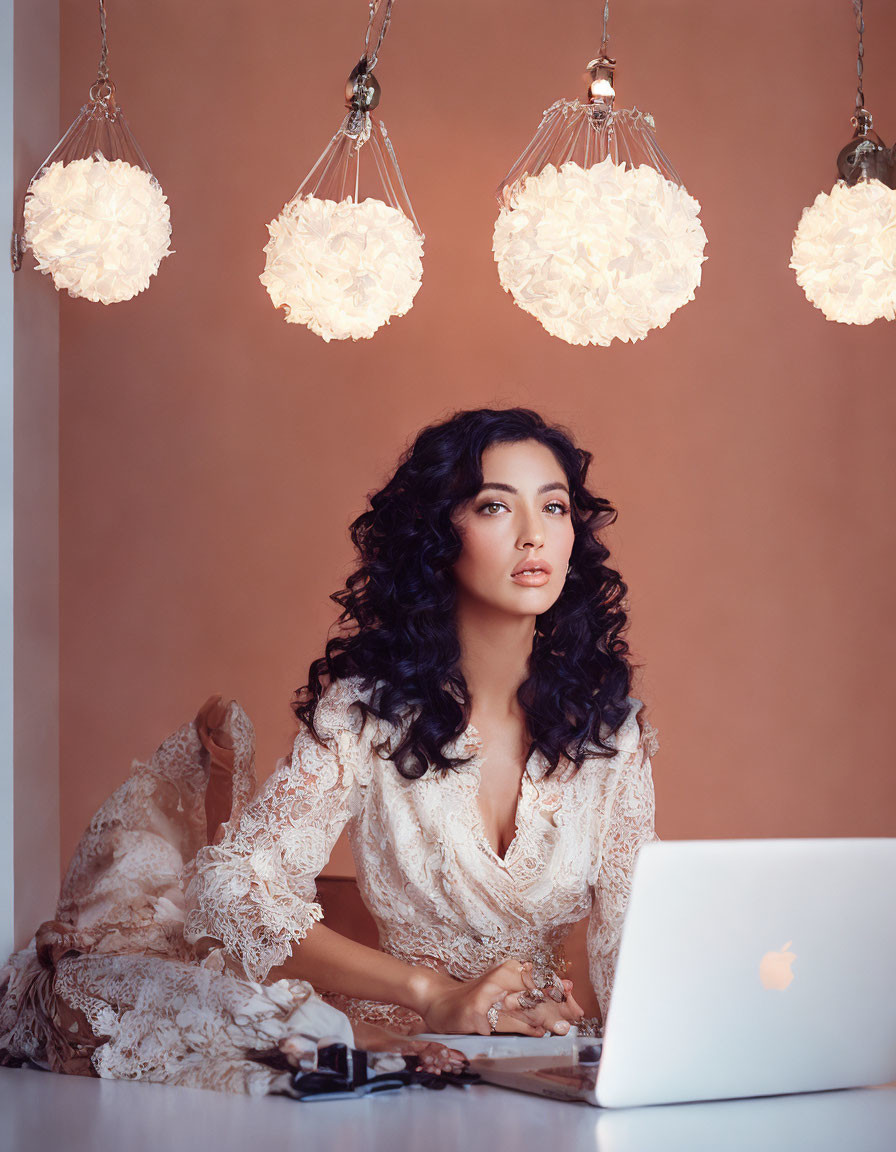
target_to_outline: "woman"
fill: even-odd
[[[351,528],[361,561],[341,592],[343,635],[329,641],[293,706],[302,725],[292,751],[256,795],[251,724],[236,704],[214,698],[106,801],[81,840],[64,881],[56,916],[0,972],[0,1062],[256,1093],[285,1090],[284,1060],[296,1063],[315,1038],[329,1035],[368,1049],[414,1052],[428,1068],[457,1067],[459,1053],[411,1037],[419,1031],[561,1033],[583,1017],[569,981],[559,979],[563,939],[571,925],[589,914],[589,973],[605,1012],[632,865],[640,844],[653,837],[652,732],[630,690],[622,584],[597,533],[616,513],[584,487],[590,456],[530,410],[464,412],[421,433],[390,481]],[[380,951],[343,938],[322,924],[314,883],[340,831],[348,825],[362,894],[379,926]]]
[[[343,635],[329,641],[293,706],[302,724],[290,762],[281,764],[257,800],[215,845],[201,849],[188,870],[186,937],[200,948],[218,943],[257,980],[278,976],[305,979],[356,1022],[375,1022],[403,1032],[563,1032],[583,1011],[553,970],[562,966],[561,945],[571,926],[590,914],[588,938],[590,973],[602,1012],[606,1011],[632,866],[641,843],[653,838],[653,792],[649,757],[657,744],[640,702],[630,698],[622,582],[597,534],[616,517],[611,505],[585,488],[590,456],[531,410],[469,410],[423,432],[350,531],[361,561],[334,600],[342,606]],[[347,824],[362,895],[379,928],[380,951],[348,940],[322,924],[314,881]]]

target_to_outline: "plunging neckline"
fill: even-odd
[[[530,766],[537,754],[536,749],[531,753],[524,766],[518,791],[514,819],[514,832],[502,857],[492,845],[487,835],[481,807],[479,803],[479,789],[481,785],[483,758],[483,743],[479,731],[473,724],[469,724],[463,735],[464,741],[472,744],[473,752],[473,760],[465,767],[472,772],[477,783],[472,795],[472,819],[474,835],[494,860],[505,869],[509,867],[510,858],[520,841],[522,831],[521,822],[522,810],[528,780],[531,787]]]
[[[509,858],[519,840],[521,830],[519,823],[524,788],[525,772],[524,772],[519,788],[514,816],[514,831],[505,851],[503,857],[496,851],[488,837],[486,831],[481,807],[479,803],[479,788],[473,793],[474,815],[480,840],[487,848],[490,853],[502,866],[507,867]],[[478,778],[481,783],[481,770]]]

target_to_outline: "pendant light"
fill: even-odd
[[[371,0],[363,54],[347,80],[345,94],[348,111],[335,135],[279,215],[268,226],[265,269],[260,278],[276,308],[282,308],[288,323],[305,325],[326,341],[371,338],[382,325],[409,312],[421,283],[424,236],[416,221],[385,126],[370,115],[380,100],[380,86],[373,73],[391,18],[393,0]]]
[[[73,296],[107,304],[128,300],[147,288],[163,257],[170,254],[170,213],[166,198],[131,131],[116,98],[116,88],[109,75],[105,0],[98,0],[102,46],[97,78],[89,92],[89,100],[28,185],[24,205],[24,245],[32,250],[38,270],[51,276],[55,287]]]
[[[858,33],[857,75],[858,79],[855,110],[851,120],[854,130],[853,138],[836,157],[839,177],[830,193],[820,192],[811,206],[804,209],[793,240],[790,265],[808,300],[829,320],[841,323],[867,325],[877,319],[896,319],[896,147],[888,150],[873,128],[872,114],[865,108],[863,87],[864,19],[862,0],[852,0]]]
[[[692,299],[700,282],[706,237],[699,218],[700,204],[687,190],[655,138],[653,117],[636,109],[615,109],[616,60],[609,56],[608,18],[610,2],[605,0],[601,52],[587,65],[585,98],[555,101],[545,112],[537,132],[497,189],[499,213],[494,229],[493,248],[502,287],[551,334],[572,344],[608,346],[614,339],[635,342],[668,322],[673,312]]]

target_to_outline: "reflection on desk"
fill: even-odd
[[[275,1095],[259,1099],[159,1084],[108,1080],[0,1067],[0,1149],[4,1152],[27,1152],[47,1148],[64,1148],[66,1152],[92,1152],[127,1148],[129,1152],[191,1152],[212,1147],[217,1152],[244,1152],[248,1149],[301,1150],[336,1149],[341,1152],[611,1152],[891,1152],[896,1144],[896,1086],[795,1096],[607,1111],[584,1104],[561,1102],[481,1084],[432,1092],[417,1086],[362,1099],[308,1104]]]
[[[595,1109],[598,1149],[603,1152],[772,1152],[892,1152],[896,1145],[896,1086],[883,1088],[840,1091],[615,1110]]]

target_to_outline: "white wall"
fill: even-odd
[[[5,957],[13,944],[13,798],[14,788],[13,765],[13,491],[12,474],[13,452],[13,279],[7,268],[0,276],[0,953]],[[13,197],[13,0],[0,0],[0,191],[6,220],[11,221]]]
[[[0,360],[0,529],[4,535],[0,549],[0,733],[0,952],[23,948],[39,923],[53,915],[59,886],[59,554],[58,501],[59,301],[47,280],[35,272],[29,255],[14,276],[6,263],[2,273]],[[30,177],[59,136],[59,0],[0,0],[3,91],[2,177],[8,232],[20,228],[22,197]]]

